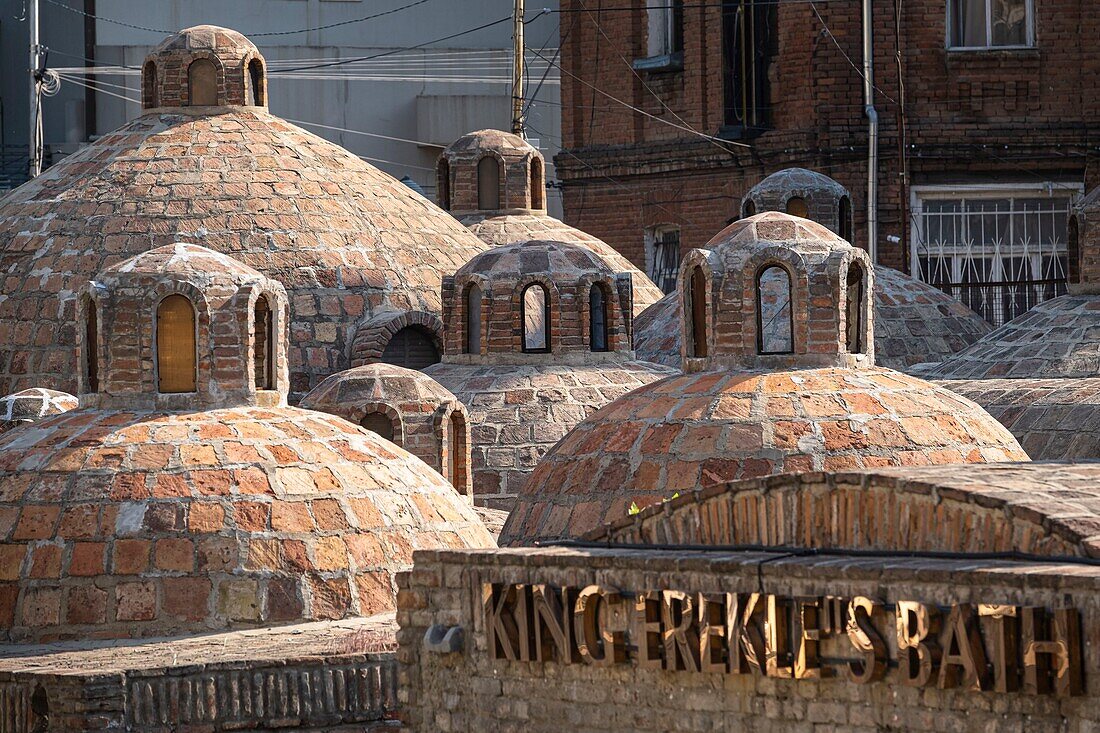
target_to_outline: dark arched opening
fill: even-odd
[[[158,391],[162,393],[187,393],[196,391],[196,372],[197,360],[195,311],[191,303],[185,296],[174,294],[162,300],[157,310],[156,321],[156,354]]]
[[[482,301],[482,289],[476,284],[472,283],[467,287],[465,302],[465,353],[472,354],[481,354]]]
[[[447,455],[445,464],[447,472],[446,477],[459,492],[465,494],[469,485],[467,454],[468,438],[467,426],[464,415],[457,409],[451,413],[445,424],[446,428],[446,443]]]
[[[500,183],[501,177],[500,164],[494,157],[486,156],[479,161],[477,170],[478,176],[478,208],[484,210],[495,210],[500,209]]]
[[[791,279],[786,269],[777,265],[771,265],[762,269],[758,275],[756,285],[757,345],[759,354],[786,354],[793,353],[793,326],[791,300]]]
[[[866,293],[864,268],[856,263],[852,263],[849,267],[846,280],[846,314],[845,318],[846,336],[846,348],[849,353],[858,354],[864,353],[866,349],[865,336],[865,301]]]
[[[258,58],[254,58],[249,61],[248,67],[251,97],[251,102],[253,106],[264,106],[266,102],[265,76],[263,64]]]
[[[253,334],[254,348],[254,377],[256,389],[265,390],[275,390],[274,340],[273,315],[267,297],[261,295],[257,300],[254,311],[254,330]]]
[[[96,303],[89,297],[85,304],[85,328],[83,349],[84,365],[84,383],[85,391],[89,393],[99,392],[98,341],[98,315]]]
[[[218,104],[218,75],[217,68],[213,62],[207,59],[198,59],[189,64],[188,73],[189,105],[194,106],[214,106]]]
[[[377,434],[387,440],[393,442],[395,434],[393,423],[390,417],[381,412],[369,412],[360,421],[361,426]]]
[[[1077,215],[1072,215],[1069,219],[1068,224],[1067,255],[1068,281],[1072,284],[1079,284],[1081,280],[1081,272],[1080,223]]]
[[[521,320],[523,327],[523,334],[522,351],[529,353],[542,353],[550,351],[550,312],[549,295],[544,285],[537,283],[532,283],[523,289],[521,299]]]
[[[446,159],[441,159],[437,167],[437,185],[439,205],[446,211],[450,211],[451,207],[450,174],[450,168],[449,163]]]
[[[149,109],[159,107],[158,92],[157,66],[153,60],[149,60],[144,66],[142,74],[143,108]]]
[[[809,212],[808,205],[805,199],[800,197],[791,197],[786,204],[786,213],[790,215],[805,218],[809,218]]]
[[[531,208],[538,210],[545,209],[545,187],[544,170],[542,160],[536,156],[532,158],[530,168]]]
[[[706,318],[707,314],[706,301],[706,275],[701,267],[696,266],[692,270],[689,280],[688,299],[685,310],[689,317],[690,347],[688,357],[702,358],[708,355],[707,327]]]
[[[603,286],[597,282],[590,287],[589,298],[590,350],[594,352],[605,352],[609,350],[608,317],[608,298]]]
[[[755,202],[751,199],[749,199],[744,202],[742,209],[742,218],[747,218],[756,215],[756,207]]]
[[[433,336],[429,331],[421,327],[409,326],[398,330],[388,343],[381,357],[382,362],[417,370],[425,368],[440,361],[439,349]]]

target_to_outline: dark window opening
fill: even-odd
[[[446,477],[456,489],[462,493],[466,491],[468,485],[467,448],[468,442],[466,422],[462,413],[455,409],[446,423],[447,462],[446,460],[447,473]]]
[[[548,292],[543,285],[535,283],[529,285],[523,290],[521,300],[521,318],[523,326],[523,332],[522,351],[529,353],[544,353],[550,351],[550,308]]]
[[[158,391],[162,393],[187,393],[196,391],[196,320],[194,308],[186,297],[177,294],[166,297],[158,306],[156,318],[156,334]]]
[[[531,208],[537,210],[545,209],[545,184],[542,161],[538,158],[534,157],[531,162],[530,174],[531,200]]]
[[[465,301],[466,313],[465,353],[472,354],[481,354],[482,290],[477,284],[471,284],[467,289]]]
[[[1081,266],[1080,227],[1078,217],[1074,215],[1070,217],[1068,222],[1067,247],[1068,280],[1070,283],[1077,284],[1081,282]]]
[[[192,62],[188,68],[189,105],[194,106],[214,106],[218,104],[218,75],[216,66],[209,59],[199,59]]]
[[[840,237],[850,243],[852,242],[853,232],[852,208],[850,199],[847,195],[840,198],[839,209],[839,219],[838,224]]]
[[[790,215],[802,218],[809,218],[809,210],[808,205],[805,199],[800,197],[791,197],[786,203],[786,213]]]
[[[690,321],[691,347],[688,356],[700,358],[708,356],[707,329],[706,316],[707,312],[706,303],[706,275],[701,267],[694,267],[689,280],[688,303],[685,312],[689,314]]]
[[[771,123],[769,71],[777,52],[778,41],[776,32],[777,4],[774,0],[724,0],[722,14],[724,117],[725,133],[732,137],[747,137],[769,128]]]
[[[251,88],[252,106],[264,106],[266,102],[266,95],[263,64],[259,59],[255,58],[250,60],[248,67]]]
[[[425,329],[413,326],[409,326],[401,329],[391,338],[384,351],[381,358],[381,362],[418,370],[423,369],[440,361],[439,350],[431,333]]]
[[[676,288],[676,282],[680,267],[680,231],[678,227],[657,227],[646,232],[650,266],[648,274],[653,282],[666,294],[673,292]]]
[[[254,378],[256,389],[263,390],[271,390],[275,389],[273,314],[266,296],[260,296],[256,303],[254,311]]]
[[[756,207],[755,202],[751,199],[746,200],[743,206],[743,218],[747,218],[756,215]]]
[[[846,348],[849,353],[856,354],[865,353],[866,346],[864,337],[866,325],[865,318],[865,281],[863,268],[854,263],[849,266],[847,277],[846,310]]]
[[[86,392],[94,393],[99,391],[98,357],[98,314],[95,302],[89,299],[86,304],[86,312],[84,342],[84,366],[85,388]]]
[[[605,352],[609,350],[608,326],[608,307],[606,294],[601,284],[593,284],[590,289],[589,300],[590,328],[590,350],[594,352]]]
[[[393,442],[395,433],[393,423],[390,417],[381,412],[372,412],[365,415],[360,421],[361,426],[377,434],[386,440]]]
[[[151,60],[145,64],[142,77],[143,79],[143,107],[147,109],[159,107],[159,99],[157,73],[157,68],[155,62]]]
[[[791,300],[791,284],[790,275],[783,267],[773,265],[764,268],[758,276],[756,284],[757,338],[758,353],[765,355],[793,353],[793,326]]]
[[[444,159],[439,162],[437,170],[437,181],[439,204],[444,210],[451,211],[450,174],[450,167],[448,162]]]
[[[500,164],[496,159],[490,156],[486,156],[479,161],[477,170],[478,174],[478,208],[484,210],[495,210],[500,209]]]

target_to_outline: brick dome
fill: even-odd
[[[67,393],[40,388],[30,388],[0,398],[0,434],[20,425],[32,423],[40,419],[72,410],[79,405],[76,397]]]
[[[346,150],[269,114],[264,106],[164,107],[164,103],[70,156],[0,200],[0,270],[6,297],[0,305],[0,392],[35,386],[75,391],[76,295],[87,281],[106,266],[153,247],[180,241],[198,244],[228,254],[287,286],[294,342],[288,353],[292,392],[302,394],[331,374],[351,366],[353,340],[362,331],[361,351],[376,358],[400,358],[386,353],[390,340],[406,323],[410,339],[438,339],[439,291],[442,278],[488,246],[427,200]],[[185,44],[194,44],[199,34],[187,34]],[[234,59],[242,49],[232,43]]]
[[[394,574],[410,567],[414,548],[492,547],[492,539],[468,503],[442,477],[417,458],[374,433],[335,416],[286,406],[287,301],[281,286],[223,254],[187,243],[145,251],[96,275],[80,295],[80,408],[0,435],[0,615],[9,640],[36,641],[65,638],[150,636],[373,614],[394,608]]]
[[[961,302],[936,288],[890,268],[876,264],[873,297],[876,364],[905,372],[919,364],[940,362],[961,351],[992,331],[993,327]],[[634,344],[638,358],[678,368],[681,363],[681,305],[678,295],[673,292],[641,312],[636,318]]]
[[[852,233],[852,216],[851,197],[846,188],[832,178],[811,170],[795,167],[781,170],[766,177],[747,192],[741,202],[742,217],[747,217],[767,211],[775,211],[787,213],[818,222],[843,238],[850,241]]]
[[[300,403],[301,407],[333,414],[371,430],[414,454],[449,480],[461,494],[471,496],[469,417],[466,407],[454,395],[425,373],[389,364],[372,364],[358,367],[332,375],[306,395]]]
[[[230,29],[209,25],[201,25],[182,30],[166,38],[146,57],[143,67],[143,109],[189,106],[266,106],[266,64],[257,47],[243,35]]]
[[[497,246],[532,240],[546,240],[578,244],[595,252],[619,272],[630,272],[633,281],[635,316],[664,295],[651,279],[610,245],[547,214],[543,192],[545,163],[541,152],[516,135],[496,130],[482,130],[465,135],[446,148],[441,155],[438,168],[440,203],[487,244]],[[502,184],[506,190],[497,209],[479,209],[479,172],[482,158],[493,161],[505,171]]]
[[[865,254],[816,223],[779,213],[763,213],[735,223],[717,237],[725,246],[693,251],[684,259],[678,280],[679,295],[685,302],[682,329],[690,349],[684,348],[687,374],[669,377],[629,393],[580,423],[545,456],[523,487],[500,537],[504,544],[521,544],[545,538],[576,537],[625,514],[632,503],[648,504],[684,490],[774,473],[897,465],[1025,460],[1027,456],[1010,433],[977,405],[920,379],[874,365],[873,315],[865,293],[873,290],[874,274]]]
[[[564,242],[536,240],[496,247],[479,255],[443,282],[445,337],[443,361],[424,370],[457,397],[469,408],[472,430],[472,464],[475,501],[498,508],[508,508],[519,487],[540,457],[568,430],[603,405],[637,387],[671,373],[671,369],[635,360],[631,351],[632,299],[631,277],[586,247]]]

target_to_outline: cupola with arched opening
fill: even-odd
[[[874,273],[868,255],[814,222],[778,212],[766,212],[735,222],[711,241],[709,250],[691,250],[681,265],[677,289],[682,299],[683,364],[687,372],[716,368],[773,369],[874,366],[874,346],[871,297]]]
[[[630,274],[615,272],[603,258],[584,247],[570,243],[536,240],[501,246],[477,256],[443,283],[444,321],[444,362],[479,363],[540,363],[550,361],[598,361],[618,354],[631,353],[632,294]]]
[[[804,168],[786,168],[766,177],[747,192],[741,200],[741,217],[745,218],[768,211],[776,211],[812,220],[822,225],[848,242],[852,242],[853,230],[851,196],[845,187],[830,177]]]
[[[211,409],[220,407],[285,404],[288,387],[286,351],[287,297],[282,285],[229,257],[197,245],[179,243],[156,248],[105,269],[85,286],[78,299],[80,375],[81,406],[124,409]]]
[[[443,150],[437,165],[437,193],[439,205],[467,224],[479,218],[507,213],[546,213],[545,178],[545,160],[541,153],[521,137],[498,130],[485,129],[464,135]]]
[[[147,56],[142,68],[142,105],[143,109],[231,106],[267,107],[266,61],[255,45],[238,32],[217,26],[201,25],[183,30],[166,38]]]

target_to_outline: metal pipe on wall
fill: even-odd
[[[873,46],[872,42],[873,26],[872,0],[862,0],[863,18],[863,68],[865,113],[868,119],[868,163],[867,208],[868,250],[872,263],[877,263],[877,233],[878,225],[877,192],[879,126],[878,113],[874,106],[873,62]]]

